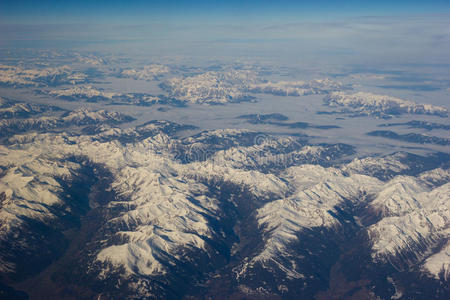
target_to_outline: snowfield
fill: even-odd
[[[416,114],[435,115],[443,117],[448,117],[448,111],[446,108],[429,104],[421,104],[395,97],[364,92],[359,92],[351,94],[340,91],[331,93],[324,98],[324,102],[326,106],[341,108],[343,113],[351,113],[357,115],[364,115],[380,117],[386,117],[403,114]]]

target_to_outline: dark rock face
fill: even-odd
[[[385,127],[404,126],[410,128],[417,128],[429,130],[439,129],[446,130],[450,130],[450,125],[440,124],[442,123],[437,123],[422,121],[413,120],[408,122],[402,123],[392,123],[382,124],[378,126],[381,127]]]
[[[433,144],[445,146],[450,145],[450,139],[433,136],[424,135],[422,134],[412,133],[402,134],[398,134],[392,131],[372,131],[366,134],[372,136],[384,137],[390,139],[398,140],[412,143],[425,144]]]
[[[340,128],[339,126],[333,125],[313,125],[306,122],[284,122],[288,120],[288,117],[282,114],[278,113],[272,113],[270,114],[251,114],[238,116],[237,119],[244,119],[247,123],[254,124],[267,124],[276,126],[285,127],[292,129],[300,129],[313,128],[325,130],[330,129]]]

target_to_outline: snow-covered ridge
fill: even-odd
[[[298,96],[316,94],[327,94],[331,92],[347,89],[340,83],[332,81],[328,79],[319,79],[308,81],[290,81],[270,82],[260,77],[257,72],[246,70],[232,70],[230,71],[210,71],[197,75],[183,78],[179,77],[169,79],[161,85],[171,96],[181,100],[196,103],[200,103],[221,104],[231,102],[249,101],[253,99],[252,93],[265,93],[283,96]]]
[[[429,104],[420,104],[410,101],[386,95],[380,95],[363,92],[358,92],[353,94],[349,94],[342,92],[333,92],[325,97],[324,100],[325,105],[332,107],[340,107],[344,113],[350,113],[358,115],[367,115],[381,117],[387,117],[402,114],[422,114],[435,115],[443,117],[448,117],[448,111],[446,108]]]
[[[23,118],[27,117],[48,111],[60,110],[59,108],[52,106],[33,104],[22,102],[15,101],[7,99],[0,97],[0,118],[4,119],[17,118]]]
[[[328,94],[328,93],[341,90],[345,88],[341,83],[332,81],[328,79],[315,79],[317,80],[305,81],[291,81],[269,82],[260,83],[254,84],[250,84],[249,88],[249,92],[256,93],[265,93],[282,96],[299,96],[317,94]]]
[[[87,75],[83,73],[75,71],[70,66],[51,67],[39,69],[27,69],[17,66],[0,65],[0,84],[16,86],[44,86],[60,84],[75,84],[87,82]]]
[[[107,91],[88,85],[82,85],[69,88],[49,90],[51,91],[41,90],[37,91],[37,93],[43,93],[66,100],[71,101],[101,102],[107,102],[111,104],[130,105],[134,105],[149,106],[157,104],[181,105],[181,101],[177,101],[163,96],[156,96],[144,93],[123,93]]]
[[[281,174],[281,178],[288,182],[288,186],[292,189],[288,196],[269,203],[265,205],[257,211],[257,217],[258,223],[265,237],[265,244],[262,252],[243,265],[240,273],[253,268],[257,264],[263,265],[274,264],[281,270],[288,270],[287,275],[292,278],[303,278],[301,267],[295,264],[287,264],[279,259],[285,256],[292,244],[298,241],[298,233],[308,228],[338,226],[339,222],[332,212],[345,201],[352,201],[356,203],[362,199],[363,195],[375,193],[383,183],[372,177],[356,174],[347,177],[341,170],[334,168],[326,168],[316,165],[303,165],[296,167],[291,167]]]
[[[221,165],[237,169],[250,170],[254,169],[266,172],[274,172],[277,170],[282,170],[293,165],[299,165],[305,163],[326,164],[339,157],[349,155],[353,153],[352,147],[346,147],[338,145],[305,145],[297,140],[292,138],[271,138],[246,147],[242,146],[232,147],[228,149],[221,150],[215,153],[200,149],[196,149],[198,153],[209,156],[209,160],[216,166]],[[259,137],[260,136],[256,136],[256,141]]]
[[[210,71],[197,75],[183,78],[177,77],[169,79],[161,85],[163,89],[167,90],[170,96],[178,99],[184,101],[195,103],[223,104],[230,102],[250,101],[254,98],[245,91],[248,89],[249,84],[259,82],[256,72],[251,71],[233,70],[231,71],[222,72]]]
[[[155,157],[155,160],[150,160],[148,166],[134,167],[136,168],[124,167],[117,175],[117,180],[113,183],[113,187],[122,198],[129,199],[125,202],[110,203],[111,206],[121,206],[134,207],[114,219],[110,220],[111,224],[118,223],[123,229],[115,233],[127,241],[126,243],[105,248],[98,253],[97,259],[101,261],[124,266],[128,274],[151,275],[161,274],[167,271],[164,266],[168,264],[175,264],[177,260],[177,248],[184,247],[204,250],[205,244],[203,237],[212,237],[212,233],[203,214],[213,214],[216,209],[216,200],[201,195],[206,193],[206,186],[178,177],[178,171],[170,166],[170,162],[161,161],[161,157]]]
[[[108,62],[104,58],[93,55],[92,54],[88,55],[81,55],[83,54],[76,53],[76,59],[80,62],[91,65],[96,66],[100,66],[105,64]]]
[[[16,269],[16,262],[11,258],[21,251],[28,253],[30,249],[37,249],[43,247],[43,255],[48,255],[48,249],[40,243],[36,244],[36,232],[22,231],[29,226],[29,220],[45,226],[57,226],[60,222],[59,218],[63,215],[71,215],[70,205],[63,200],[63,188],[58,180],[62,178],[68,183],[80,168],[79,164],[66,160],[62,160],[56,155],[46,156],[41,149],[34,152],[35,148],[27,149],[9,149],[0,145],[0,167],[3,171],[0,180],[0,243],[9,245],[9,249],[2,249],[0,256],[0,272],[5,273],[14,273]],[[29,255],[42,255],[38,253]],[[60,208],[55,211],[55,207]],[[38,237],[37,242],[42,237]]]
[[[450,241],[449,239],[441,250],[427,258],[424,265],[424,269],[431,273],[437,278],[441,278],[445,281],[448,281],[450,278]]]
[[[182,125],[168,121],[162,120],[153,120],[138,126],[137,127],[122,129],[115,127],[114,125],[102,123],[94,124],[83,129],[83,133],[91,135],[93,139],[104,142],[114,140],[118,140],[125,144],[138,142],[149,137],[160,135],[161,139],[165,139],[164,136],[170,136],[182,130],[192,130],[197,128],[191,125]],[[180,144],[173,140],[166,140],[167,144],[164,145],[165,148],[178,149]]]
[[[405,176],[398,176],[385,183],[373,177],[358,174],[353,171],[351,175],[347,173],[356,162],[352,162],[342,170],[334,168],[325,168],[315,165],[305,165],[289,168],[279,176],[287,183],[290,190],[287,197],[268,203],[258,210],[257,216],[259,225],[265,237],[265,245],[261,253],[242,265],[238,275],[243,276],[257,265],[278,266],[278,270],[285,270],[290,277],[302,278],[301,266],[279,259],[288,253],[292,244],[298,242],[298,233],[306,229],[339,226],[335,208],[343,205],[347,200],[357,205],[361,202],[370,201],[370,209],[380,214],[381,220],[368,228],[368,234],[373,244],[373,260],[385,262],[397,257],[402,261],[405,252],[415,257],[409,263],[415,264],[425,257],[438,242],[449,238],[450,202],[450,183],[433,187],[432,182],[440,181],[436,177],[445,180],[449,176],[448,172],[441,169],[426,172],[419,177]],[[437,277],[436,268],[440,271],[441,267],[436,267],[437,261],[430,258],[430,263],[423,266]],[[447,258],[440,262],[445,270],[448,270],[449,258],[440,253],[439,258]]]
[[[60,116],[44,116],[21,119],[22,118],[13,118],[0,120],[0,132],[3,136],[7,136],[33,130],[41,131],[62,128],[66,128],[70,126],[80,126],[100,124],[107,125],[115,125],[135,120],[131,116],[125,115],[118,112],[111,112],[104,110],[93,111],[86,109],[81,109],[73,111],[67,112]]]
[[[410,167],[401,161],[406,160],[406,153],[396,153],[396,154],[383,157],[373,157],[357,158],[353,159],[350,163],[346,164],[341,168],[346,171],[352,173],[366,174],[370,174],[379,178],[386,179],[390,179],[392,176],[392,174],[398,174],[407,171]]]
[[[449,175],[446,169],[435,169],[416,176],[383,176],[383,181],[373,176],[383,169],[388,173],[400,174],[411,167],[404,160],[406,155],[398,154],[383,158],[371,157],[329,167],[314,164],[327,150],[326,146],[303,145],[294,140],[263,136],[255,132],[234,129],[205,132],[186,138],[176,138],[168,134],[177,127],[168,121],[152,122],[133,129],[121,129],[105,126],[92,135],[71,135],[64,133],[32,134],[14,137],[9,147],[0,147],[1,201],[0,214],[5,214],[4,235],[9,241],[13,230],[23,225],[17,221],[23,212],[38,222],[46,224],[55,217],[47,211],[67,204],[69,199],[62,197],[60,183],[55,179],[78,177],[80,163],[69,163],[69,157],[83,157],[91,163],[101,165],[110,172],[111,180],[105,189],[113,192],[115,196],[105,206],[104,222],[98,230],[102,233],[89,242],[93,246],[86,257],[86,266],[79,267],[101,281],[110,281],[117,270],[124,270],[119,276],[120,282],[150,286],[153,279],[164,280],[173,268],[196,262],[195,253],[212,261],[221,255],[217,245],[229,236],[220,226],[224,221],[223,205],[236,205],[235,197],[244,192],[242,201],[255,201],[255,208],[248,217],[255,222],[254,235],[261,235],[262,243],[234,268],[239,280],[248,278],[257,267],[267,268],[271,272],[281,272],[283,280],[303,280],[306,274],[303,265],[291,260],[292,246],[299,242],[299,233],[315,229],[331,230],[343,226],[337,210],[347,202],[354,206],[367,205],[374,211],[379,211],[382,218],[367,229],[361,225],[361,230],[367,230],[373,242],[373,257],[376,262],[410,249],[415,251],[414,255],[427,260],[413,261],[433,273],[437,268],[445,256],[431,251],[434,244],[447,238],[448,232]],[[258,163],[258,156],[270,160],[270,156],[293,152],[305,158],[299,165],[286,165],[275,172],[263,172],[265,164]],[[75,111],[65,116],[70,123],[83,124],[83,119],[105,121],[109,115],[105,112]],[[211,150],[211,155],[194,161],[182,161],[177,156],[180,147]],[[14,265],[5,257],[0,257],[5,272],[14,272]],[[236,194],[227,194],[229,185],[236,187]],[[253,168],[243,167],[253,161],[257,162]]]
[[[224,168],[212,169],[205,163],[195,163],[191,165],[182,165],[170,159],[170,139],[166,136],[158,135],[140,142],[124,146],[114,141],[101,143],[90,137],[69,137],[62,135],[45,134],[30,139],[31,143],[20,146],[23,150],[8,151],[2,162],[6,166],[12,163],[19,163],[45,156],[62,158],[68,155],[83,155],[89,157],[93,162],[107,166],[115,175],[116,179],[111,186],[120,198],[108,204],[115,210],[121,206],[123,213],[109,221],[110,227],[119,224],[113,240],[120,236],[125,243],[111,245],[103,249],[99,249],[97,260],[117,266],[125,266],[128,275],[152,275],[165,273],[167,263],[178,261],[177,250],[192,247],[197,250],[206,251],[205,238],[220,234],[212,232],[205,215],[216,218],[217,200],[209,196],[205,185],[197,182],[195,178],[205,178],[206,171],[212,172],[211,176],[241,184],[252,186],[255,192],[262,196],[277,189],[282,183],[272,175],[266,175],[255,172],[249,172]],[[33,158],[24,159],[28,152],[33,153]]]
[[[404,177],[397,177],[384,187],[375,200],[371,204],[374,210],[379,211],[386,217],[368,228],[369,237],[373,240],[373,259],[384,261],[402,255],[420,259],[427,255],[426,251],[435,246],[438,241],[450,239],[450,183],[432,188],[427,187],[419,179]],[[436,260],[431,264],[425,264],[436,277]],[[448,256],[445,260],[441,261],[443,267],[447,269],[450,260]],[[403,268],[402,264],[397,268]]]
[[[121,95],[120,93],[110,92],[106,92],[95,88],[90,85],[84,86],[78,86],[70,88],[56,90],[52,90],[48,92],[51,95],[58,97],[76,97],[80,98],[84,97],[89,99],[90,98],[94,98],[99,97],[107,99],[111,99]]]
[[[130,121],[134,119],[131,117],[115,111],[98,110],[96,111],[85,109],[77,109],[79,110],[72,111],[65,114],[61,117],[63,122],[76,125],[84,125],[96,123],[111,124],[118,124]]]
[[[151,64],[138,69],[126,69],[122,70],[119,74],[119,76],[132,78],[138,80],[145,80],[149,81],[158,79],[162,76],[170,72],[170,70],[168,66],[157,64]]]

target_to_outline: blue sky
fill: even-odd
[[[240,1],[194,0],[190,1],[164,0],[150,1],[96,0],[43,0],[39,1],[21,0],[0,0],[0,47],[24,47],[78,49],[133,52],[161,56],[176,55],[197,56],[204,58],[221,57],[239,58],[243,57],[287,60],[289,64],[295,63],[326,64],[337,62],[341,64],[352,63],[406,63],[441,64],[450,62],[450,0],[409,1],[399,0],[358,1],[352,0],[280,1]]]
[[[0,22],[13,24],[54,23],[116,23],[137,24],[158,22],[159,23],[195,23],[264,22],[290,22],[304,20],[322,20],[332,18],[362,16],[380,16],[450,13],[450,0],[433,0],[423,1],[411,0],[407,1],[403,0],[390,1],[382,0],[375,1],[355,0],[325,0],[305,1],[281,0],[277,1],[255,0],[228,1],[208,0],[193,0],[189,1],[171,0],[139,0],[135,1],[111,0],[43,0],[39,1],[23,0],[0,0]]]

